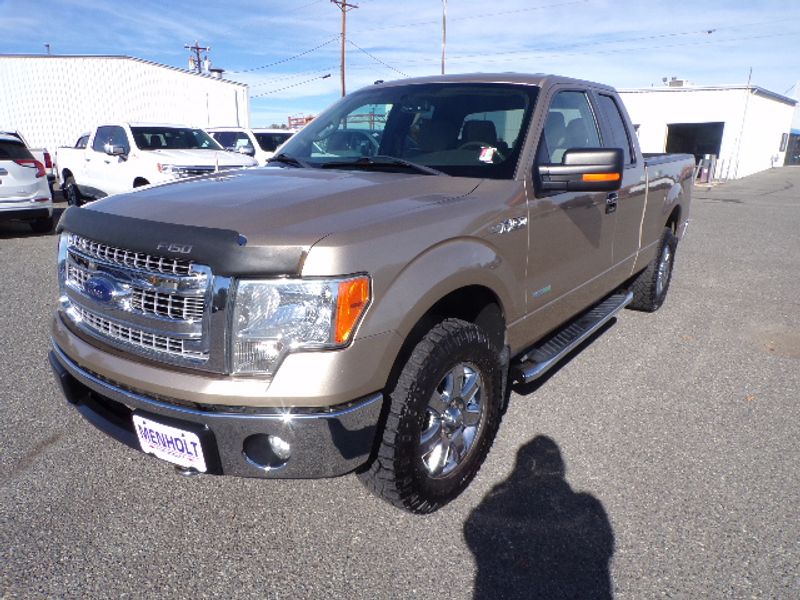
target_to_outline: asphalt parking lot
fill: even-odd
[[[475,481],[461,497],[431,517],[409,516],[372,497],[353,476],[317,481],[267,481],[212,477],[182,478],[169,466],[107,439],[67,406],[54,383],[47,361],[49,317],[56,301],[55,236],[34,236],[24,225],[0,224],[0,354],[3,358],[0,385],[0,598],[207,598],[699,598],[800,598],[800,282],[800,168],[781,168],[709,189],[696,188],[688,237],[679,245],[675,275],[665,307],[651,315],[629,311],[536,388],[515,392],[492,451]]]

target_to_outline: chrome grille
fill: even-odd
[[[168,293],[132,286],[130,297],[130,309],[145,314],[150,314],[165,318],[191,321],[202,320],[205,309],[205,299],[200,296],[185,296],[175,293]],[[67,272],[67,282],[80,290],[92,276],[92,272],[80,264],[80,258],[72,257],[74,262],[68,262],[66,266]]]
[[[159,273],[185,275],[191,273],[192,261],[181,259],[166,258],[156,255],[126,250],[93,241],[74,234],[69,234],[69,245],[92,257],[114,264],[130,268]]]
[[[192,351],[185,348],[185,340],[148,332],[108,320],[80,306],[72,308],[82,321],[97,332],[116,340],[153,351],[192,357],[201,357],[202,353]]]
[[[175,294],[163,293],[152,290],[134,289],[131,300],[131,307],[143,313],[147,313],[169,318],[185,320],[197,320],[202,319],[204,312],[204,299],[200,297],[183,297]]]
[[[199,367],[208,362],[210,349],[209,325],[213,278],[209,268],[184,259],[171,259],[101,243],[69,232],[63,236],[59,257],[62,297],[62,311],[77,327],[109,344],[162,361]]]

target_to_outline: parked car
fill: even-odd
[[[87,201],[145,186],[224,170],[255,166],[257,162],[250,157],[228,153],[202,129],[175,125],[120,123],[101,126],[89,134],[82,134],[73,147],[60,147],[57,152],[57,168],[62,190],[69,204],[78,206]]]
[[[16,136],[0,132],[0,221],[16,220],[28,222],[35,233],[43,233],[53,229],[53,206],[51,193],[48,184],[44,165],[36,159],[23,142]]]
[[[512,382],[533,382],[626,307],[655,312],[666,299],[678,243],[688,223],[694,161],[692,155],[642,155],[625,108],[612,87],[555,76],[502,73],[419,78],[373,85],[343,98],[288,141],[269,164],[286,167],[242,171],[235,177],[212,175],[105,199],[84,210],[67,209],[61,221],[58,260],[60,303],[53,324],[51,363],[68,401],[94,425],[120,441],[176,465],[183,472],[274,478],[328,477],[355,471],[377,496],[415,513],[433,512],[457,496],[473,478],[491,447]],[[338,150],[327,141],[376,123],[383,131],[377,148],[368,143]],[[636,368],[611,362],[609,373]],[[365,124],[364,114],[379,116]]]
[[[20,131],[4,131],[0,130],[0,134],[10,135],[23,143],[28,149],[36,160],[37,160],[44,166],[49,187],[52,196],[53,185],[55,181],[56,177],[54,170],[54,165],[50,152],[45,148],[32,148]]]
[[[273,156],[278,148],[290,138],[294,132],[288,130],[271,128],[256,128],[252,129],[235,127],[217,127],[207,129],[211,136],[227,150],[246,154],[255,158],[260,166],[266,165],[269,158]]]

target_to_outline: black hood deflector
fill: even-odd
[[[232,230],[166,223],[110,214],[88,208],[69,207],[63,214],[57,228],[57,232],[67,231],[118,248],[131,250],[168,258],[187,259],[210,267],[215,275],[263,277],[282,275],[296,275],[300,273],[307,250],[296,246],[252,246],[237,232]],[[180,250],[170,252],[170,247]]]

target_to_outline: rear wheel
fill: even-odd
[[[29,224],[32,230],[36,233],[48,233],[52,231],[54,226],[54,219],[51,215],[51,217],[43,218],[32,221]]]
[[[69,206],[80,206],[85,202],[75,182],[74,177],[68,176],[65,180],[62,188],[62,192]]]
[[[677,245],[678,241],[671,228],[666,227],[663,231],[656,258],[651,262],[643,272],[639,274],[633,282],[630,289],[634,296],[633,301],[629,304],[629,308],[652,313],[660,308],[666,297],[671,279]]]
[[[391,404],[377,457],[360,478],[373,493],[396,506],[415,513],[431,513],[451,501],[463,491],[478,471],[492,443],[499,424],[504,378],[502,360],[484,331],[474,324],[456,319],[448,319],[431,329],[413,350],[389,396]]]

